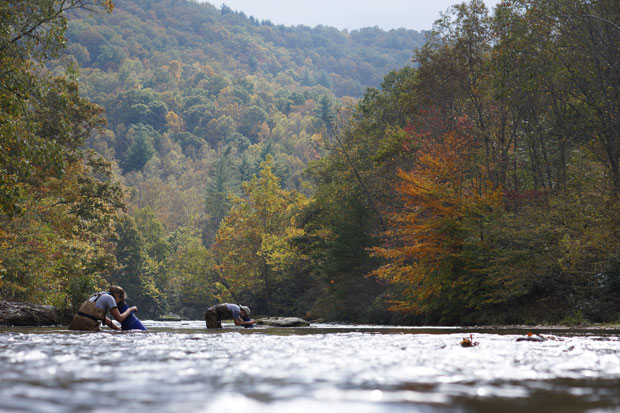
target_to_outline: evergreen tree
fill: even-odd
[[[318,103],[318,107],[316,113],[319,119],[321,119],[325,126],[329,135],[333,130],[334,124],[336,116],[334,112],[332,103],[327,95],[323,95]]]
[[[157,287],[155,283],[153,263],[145,249],[145,243],[138,231],[133,219],[129,216],[121,217],[116,228],[118,238],[116,244],[116,257],[119,268],[111,275],[111,282],[122,286],[125,290],[132,305],[136,305],[142,315],[149,317],[156,317],[166,312],[166,302],[161,292]]]
[[[133,130],[134,132],[132,142],[129,146],[123,163],[124,170],[128,172],[141,170],[151,158],[155,152],[151,138],[148,134],[147,130],[143,125],[139,125]]]
[[[231,206],[230,195],[236,193],[237,187],[233,169],[230,164],[230,146],[225,149],[216,162],[212,177],[206,188],[205,201],[206,210],[209,216],[209,220],[203,236],[206,245],[210,245],[221,222],[228,213]]]

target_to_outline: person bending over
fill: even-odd
[[[207,328],[222,328],[221,320],[233,319],[235,325],[239,326],[250,327],[255,324],[255,320],[249,319],[250,313],[250,308],[243,305],[226,303],[213,306],[208,309],[205,314],[205,319]]]
[[[115,330],[120,330],[121,328],[115,325],[111,319],[106,316],[108,311],[120,324],[134,312],[138,310],[134,305],[122,313],[118,309],[118,303],[124,301],[126,297],[124,289],[119,286],[111,286],[108,292],[101,292],[94,294],[81,305],[78,312],[73,318],[68,327],[69,330],[94,331],[101,331],[99,324],[100,321],[109,327]]]

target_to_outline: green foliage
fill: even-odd
[[[171,311],[197,319],[211,303],[243,300],[261,312],[366,322],[455,323],[587,322],[617,320],[619,225],[619,48],[620,7],[618,1],[518,0],[500,3],[491,16],[481,0],[455,5],[442,15],[409,66],[411,50],[422,44],[419,32],[370,28],[348,32],[324,26],[288,28],[250,18],[229,8],[178,0],[118,0],[113,14],[86,14],[83,9],[112,10],[111,1],[28,0],[0,4],[0,298],[52,303],[70,312],[92,291],[114,282],[124,286],[144,317]],[[125,197],[117,180],[128,186],[129,215],[120,215]],[[85,144],[111,163],[84,151]]]
[[[143,317],[156,317],[166,312],[166,305],[165,298],[155,282],[155,274],[157,270],[157,263],[150,258],[146,251],[146,243],[137,229],[133,217],[125,216],[119,219],[116,226],[118,237],[116,241],[116,259],[119,266],[110,277],[110,282],[122,286],[125,290],[132,305],[136,305]]]
[[[128,134],[128,137],[131,141],[128,147],[123,164],[124,170],[128,172],[141,170],[151,158],[154,153],[154,148],[151,141],[152,137],[148,135],[148,130],[140,124],[136,128],[132,128]]]
[[[242,181],[250,178],[264,158],[264,153],[271,153],[285,187],[300,189],[302,184],[300,176],[305,164],[319,155],[311,138],[321,128],[316,109],[320,98],[335,100],[333,91],[342,89],[341,82],[358,84],[354,95],[359,95],[362,85],[378,84],[384,73],[407,62],[411,49],[423,41],[420,33],[405,30],[386,32],[379,30],[347,33],[321,26],[313,29],[305,27],[289,28],[260,24],[234,12],[218,11],[210,5],[181,1],[159,0],[155,3],[122,0],[115,3],[115,12],[110,16],[89,16],[74,13],[68,29],[69,49],[84,66],[80,78],[87,96],[106,108],[109,132],[113,132],[117,140],[93,148],[118,163],[125,174],[140,171],[143,175],[134,175],[138,180],[151,178],[145,168],[152,156],[153,163],[187,163],[181,159],[170,159],[176,152],[158,146],[158,135],[166,134],[180,145],[184,156],[195,159],[207,150],[219,151],[233,143],[236,150],[231,159]],[[157,133],[148,138],[131,135],[132,124],[150,125]],[[187,175],[209,174],[209,164],[193,166]],[[322,86],[313,81],[309,87],[302,86],[302,76],[318,78]],[[372,56],[381,56],[370,64],[361,63]],[[132,185],[140,191],[141,184],[132,178]],[[159,153],[151,153],[149,141]],[[207,216],[196,219],[204,222]],[[155,10],[169,10],[163,14]],[[165,222],[164,214],[157,213]],[[332,91],[325,89],[331,83]],[[184,189],[198,191],[197,187]]]
[[[203,319],[205,310],[210,306],[222,302],[230,301],[230,294],[216,267],[211,251],[203,245],[201,239],[198,235],[187,230],[176,232],[172,245],[174,249],[167,259],[166,272],[168,279],[166,295],[172,312],[194,319]]]
[[[381,282],[365,276],[375,265],[367,250],[374,244],[374,237],[371,231],[372,213],[359,199],[341,199],[336,214],[332,211],[324,224],[330,228],[329,236],[324,236],[319,245],[312,250],[314,267],[313,268],[321,279],[324,291],[314,304],[312,310],[313,317],[353,322],[382,323],[389,322],[391,317],[386,310],[387,304],[379,299],[385,287]]]
[[[122,92],[106,105],[107,120],[113,124],[121,123],[127,125],[140,123],[152,126],[156,130],[162,130],[166,125],[166,115],[168,111],[166,105],[161,99],[158,93],[149,89],[132,89],[125,92]]]
[[[0,269],[3,282],[0,289],[3,298],[17,300],[52,303],[63,309],[77,305],[84,300],[84,285],[102,285],[102,276],[114,268],[115,262],[109,242],[113,232],[113,221],[118,209],[122,207],[122,193],[118,185],[109,180],[110,174],[106,164],[94,158],[87,166],[80,161],[67,165],[61,178],[51,177],[42,184],[44,192],[35,193],[22,200],[23,210],[19,216],[0,218],[2,224],[0,258]]]
[[[205,205],[209,215],[208,226],[205,230],[204,236],[207,240],[207,245],[210,245],[215,236],[220,224],[228,213],[232,205],[228,195],[236,192],[236,181],[231,164],[228,153],[225,153],[216,161],[213,179],[208,185],[206,189],[205,200]]]
[[[286,285],[294,282],[294,270],[305,258],[293,242],[298,237],[303,236],[303,230],[296,226],[296,216],[307,202],[304,196],[294,191],[283,190],[280,186],[279,180],[271,171],[272,159],[269,155],[261,165],[260,177],[254,176],[250,182],[244,183],[245,198],[234,197],[232,209],[219,228],[214,246],[214,250],[219,270],[237,298],[255,307],[259,313],[280,313],[286,311],[286,304],[292,299],[283,294]]]
[[[111,10],[112,4],[106,1],[41,1],[5,2],[0,5],[1,25],[0,44],[1,63],[0,70],[0,227],[0,296],[4,299],[29,301],[53,304],[60,310],[70,310],[80,303],[89,288],[102,283],[102,275],[114,268],[114,257],[109,247],[115,213],[123,206],[121,189],[111,178],[111,171],[107,162],[83,150],[83,144],[103,122],[101,108],[80,97],[77,83],[69,79],[61,69],[55,77],[43,67],[47,60],[57,55],[65,45],[66,11],[76,9]]]
[[[370,89],[361,100],[351,121],[326,141],[331,153],[309,169],[319,184],[315,198],[330,214],[345,194],[357,196],[377,218],[366,229],[371,235],[381,233],[381,215],[390,216],[387,236],[376,250],[385,262],[371,264],[372,273],[392,282],[381,295],[406,312],[410,321],[439,323],[556,322],[578,315],[582,319],[602,321],[617,319],[617,307],[613,303],[615,276],[610,251],[617,251],[617,204],[615,138],[596,126],[604,123],[615,129],[617,100],[607,95],[616,89],[618,77],[609,76],[611,66],[618,66],[617,28],[620,17],[617,1],[576,2],[516,1],[499,4],[495,17],[489,15],[481,0],[454,6],[437,22],[426,45],[415,53],[417,66],[386,75],[382,90]],[[456,156],[453,163],[423,157],[429,148],[446,144],[446,131],[464,130],[471,143]],[[485,191],[473,192],[459,201],[449,194],[467,187],[469,181],[489,184],[489,193],[503,192],[504,208],[489,208],[469,202],[485,195]],[[334,236],[339,226],[317,213],[306,225]],[[398,167],[416,174],[400,174],[410,185],[403,200],[394,195]],[[336,245],[316,244],[324,259]],[[420,167],[433,172],[420,181]],[[348,211],[348,221],[353,222],[358,215]],[[346,275],[355,278],[354,270]]]
[[[367,200],[375,198],[376,188],[372,187],[372,194],[365,194],[364,190],[371,181],[366,174],[372,171],[359,167],[362,161],[357,159],[359,155],[352,143],[345,148],[348,152],[333,150],[330,156],[312,164],[310,170],[311,175],[317,182],[318,186],[310,209],[303,220],[303,226],[306,233],[306,253],[311,256],[311,265],[308,271],[316,275],[321,282],[321,293],[312,307],[312,316],[318,318],[376,323],[387,323],[397,318],[387,313],[387,304],[384,297],[385,287],[384,283],[366,276],[377,265],[376,260],[369,256],[369,248],[375,245],[379,223],[376,214]],[[354,157],[357,162],[353,164],[363,180],[358,180],[350,163],[345,155],[349,155],[349,160]]]
[[[77,85],[54,78],[41,67],[47,59],[57,55],[65,45],[66,11],[73,9],[88,8],[96,9],[103,8],[111,10],[112,5],[107,1],[78,1],[64,2],[52,0],[9,2],[0,3],[0,50],[2,61],[0,68],[0,149],[0,212],[11,216],[22,212],[21,199],[33,184],[49,174],[61,174],[64,162],[82,142],[84,130],[92,129],[87,116],[83,116],[81,125],[75,118],[85,102],[77,97]],[[39,124],[39,112],[47,111],[61,115],[59,121],[51,121],[50,113],[41,113],[41,120],[47,116],[48,121]],[[73,120],[76,132],[71,132],[66,128]]]
[[[146,251],[149,257],[159,263],[163,263],[170,252],[171,246],[168,240],[168,235],[160,221],[156,217],[152,210],[150,207],[137,209],[134,213],[134,220],[137,229],[144,241]]]

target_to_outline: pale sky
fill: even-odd
[[[312,27],[322,25],[351,30],[366,27],[378,27],[385,30],[404,28],[418,31],[431,29],[433,23],[439,16],[440,12],[446,11],[451,5],[463,2],[458,0],[198,0],[210,3],[219,9],[223,3],[232,9],[238,11],[243,11],[248,17],[253,16],[259,20],[269,20],[275,24],[282,24],[286,26],[304,25]],[[483,0],[490,11],[501,0]]]

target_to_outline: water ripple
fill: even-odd
[[[123,407],[123,411],[161,411],[218,412],[224,409],[252,412],[300,412],[316,413],[317,409],[344,412],[375,412],[512,411],[522,409],[570,412],[585,411],[615,411],[620,404],[620,359],[617,352],[619,341],[616,334],[560,331],[548,335],[545,342],[517,342],[524,332],[482,331],[475,334],[476,347],[464,348],[458,344],[467,331],[456,329],[417,329],[362,326],[323,326],[294,330],[260,328],[249,331],[232,327],[219,332],[207,331],[200,322],[168,323],[148,322],[149,332],[121,333],[73,333],[58,329],[1,329],[0,335],[0,411],[33,412],[95,412]]]

